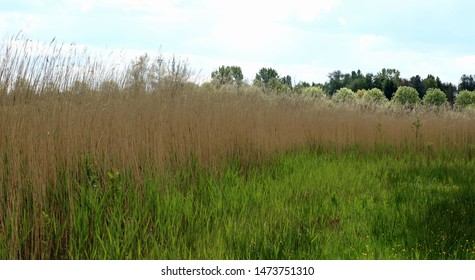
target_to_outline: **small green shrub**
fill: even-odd
[[[377,88],[373,88],[373,89],[366,91],[366,92],[363,96],[363,100],[367,103],[378,104],[382,104],[388,102],[388,100],[384,94],[381,90]]]
[[[392,99],[393,102],[397,104],[404,105],[408,105],[410,106],[415,105],[420,102],[420,99],[417,90],[411,87],[406,86],[402,86],[398,88],[398,89],[395,93]]]
[[[456,97],[455,102],[456,107],[461,108],[461,109],[469,107],[471,105],[475,105],[475,91],[474,91],[462,90],[464,91],[460,91]]]
[[[336,102],[341,103],[350,103],[354,101],[356,97],[354,92],[350,89],[346,88],[341,88],[335,93],[332,99]]]
[[[429,88],[423,98],[423,104],[427,105],[438,106],[438,107],[447,105],[448,103],[447,97],[445,93],[441,90],[437,88]]]
[[[322,99],[326,97],[326,95],[321,87],[311,86],[313,87],[308,87],[303,89],[302,92],[303,95],[307,96],[311,96],[317,98]]]

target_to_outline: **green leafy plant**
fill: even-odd
[[[340,88],[335,94],[332,99],[336,102],[341,103],[349,103],[353,102],[356,98],[355,94],[351,89],[345,88]]]
[[[364,95],[363,96],[363,100],[367,103],[373,103],[380,104],[388,102],[388,100],[385,96],[383,92],[379,89],[377,88],[373,88],[373,89],[366,91]]]
[[[460,91],[458,95],[456,97],[455,103],[456,107],[463,109],[471,105],[475,105],[475,91],[462,90],[464,91]]]
[[[392,99],[393,102],[397,104],[408,106],[412,106],[417,104],[421,101],[420,100],[417,90],[411,87],[403,86],[402,86],[398,88],[398,89],[395,93]]]
[[[441,90],[437,88],[429,88],[423,98],[423,104],[428,105],[436,106],[438,107],[447,105],[448,103],[447,97],[445,93]]]

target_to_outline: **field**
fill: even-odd
[[[473,118],[454,112],[391,112],[348,107],[332,107],[313,100],[280,96],[265,96],[252,92],[224,92],[214,95],[203,93],[198,88],[171,95],[116,96],[93,93],[86,95],[39,94],[23,104],[12,105],[13,96],[4,96],[0,111],[1,149],[0,258],[5,259],[475,259],[474,203],[475,157]]]
[[[226,86],[217,88],[189,83],[166,83],[152,91],[131,87],[70,89],[69,79],[50,86],[51,79],[31,85],[35,75],[26,75],[30,84],[17,82],[12,88],[0,92],[0,259],[475,259],[475,118],[472,113],[449,109],[407,108],[383,105],[341,104],[309,96],[269,93],[252,86]],[[24,75],[21,56],[0,73],[0,84],[6,84],[10,72]],[[53,77],[57,71],[46,68],[41,77]]]

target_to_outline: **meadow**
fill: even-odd
[[[152,91],[134,87],[115,88],[91,87],[78,91],[68,90],[74,83],[67,79],[53,80],[58,69],[45,66],[46,72],[25,72],[30,61],[21,56],[12,56],[0,74],[0,83],[14,86],[0,93],[0,259],[475,259],[475,118],[473,114],[449,109],[405,108],[376,105],[342,104],[309,96],[265,93],[253,86],[211,88],[190,83],[166,83]],[[14,73],[22,75],[28,83],[10,83]],[[64,61],[62,72],[67,74],[69,65]]]

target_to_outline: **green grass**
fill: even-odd
[[[373,152],[356,147],[341,151],[319,148],[280,155],[271,160],[246,164],[236,161],[222,172],[213,172],[192,164],[187,168],[158,176],[151,171],[142,182],[134,182],[128,170],[112,170],[106,174],[98,174],[91,159],[85,158],[78,177],[72,177],[65,169],[57,179],[62,183],[55,188],[47,187],[45,209],[33,209],[33,197],[27,191],[22,195],[24,208],[22,220],[18,227],[6,216],[8,234],[0,237],[0,259],[7,259],[312,259],[475,259],[475,163],[472,157],[473,149],[458,152],[398,151],[383,146]],[[32,230],[34,223],[42,223],[43,228],[41,252],[34,252],[29,249],[36,239]],[[14,251],[9,249],[8,244],[19,238],[20,246]],[[42,220],[33,220],[35,211],[42,211]],[[8,203],[2,202],[0,206],[4,211]]]

